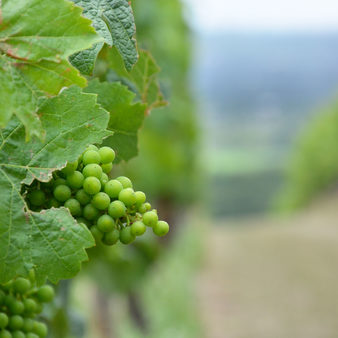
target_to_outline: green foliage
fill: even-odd
[[[127,0],[92,0],[88,1],[84,0],[73,0],[73,2],[85,9],[83,15],[92,20],[94,28],[103,39],[106,44],[110,46],[115,46],[122,57],[125,66],[129,71],[137,60],[138,55],[134,38],[135,30],[134,20],[131,8]],[[88,49],[74,54],[70,59],[73,65],[79,69],[84,74],[88,75],[92,73],[97,56],[103,46],[103,41]]]
[[[28,143],[23,142],[24,138],[24,127],[16,118],[11,120],[7,127],[1,131],[0,158],[0,181],[2,186],[0,212],[2,219],[0,229],[0,282],[5,282],[13,278],[19,270],[21,274],[26,274],[26,269],[36,268],[37,280],[42,280],[47,277],[56,283],[59,279],[72,277],[77,273],[80,267],[80,262],[87,258],[83,248],[93,245],[91,237],[85,227],[79,226],[65,209],[43,211],[39,213],[31,211],[24,200],[21,191],[22,182],[30,186],[34,178],[45,183],[49,180],[52,172],[65,166],[67,161],[74,161],[81,153],[89,142],[100,142],[103,137],[110,135],[105,129],[109,118],[108,113],[97,105],[95,95],[81,93],[79,88],[71,88],[63,91],[58,97],[47,100],[41,108],[41,120],[42,126],[46,131],[46,140],[42,143],[36,139]]]
[[[287,185],[281,196],[281,200],[280,205],[282,209],[294,209],[305,205],[308,203],[320,193],[326,190],[335,183],[338,177],[338,151],[337,147],[338,139],[338,103],[334,104],[315,117],[313,120],[305,129],[297,144],[288,172],[287,179]]]
[[[2,103],[0,110],[0,127],[6,126],[12,115],[16,115],[25,126],[28,139],[34,135],[42,139],[44,132],[37,112],[43,96],[57,95],[62,87],[74,84],[85,86],[86,82],[68,62],[68,57],[75,52],[89,47],[100,39],[90,25],[90,21],[81,16],[81,9],[64,0],[23,0],[15,1],[3,0],[1,8],[0,49],[2,53],[0,61],[0,88]]]
[[[143,123],[146,105],[139,103],[132,103],[135,95],[124,86],[118,83],[113,83],[103,82],[101,83],[96,79],[89,82],[89,86],[84,91],[97,94],[97,98],[102,107],[111,113],[108,128],[114,132],[114,135],[104,140],[104,145],[111,147],[117,150],[117,161],[124,160],[126,161],[137,155],[137,132]]]

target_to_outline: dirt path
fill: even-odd
[[[208,240],[206,261],[198,282],[200,308],[208,336],[212,338],[338,338],[338,197],[320,203],[307,212],[289,219],[279,220],[270,219],[250,220],[232,224],[227,222],[228,227],[221,226],[215,227]]]

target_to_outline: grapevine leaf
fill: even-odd
[[[110,119],[108,129],[114,132],[114,135],[104,140],[103,144],[111,147],[115,149],[117,154],[117,161],[124,160],[126,161],[137,155],[138,151],[137,146],[137,133],[143,123],[146,105],[139,103],[133,103],[135,94],[119,83],[100,82],[96,79],[91,81],[90,80],[88,87],[84,89],[85,92],[94,93],[98,95],[97,99],[104,109],[110,112]]]
[[[75,52],[87,48],[100,41],[100,37],[96,34],[89,20],[81,16],[81,9],[70,2],[63,0],[19,0],[15,1],[3,0],[0,15],[0,50],[2,54],[0,62],[0,87],[2,102],[0,110],[0,127],[5,127],[14,113],[26,127],[27,140],[32,136],[37,136],[43,139],[44,132],[37,113],[41,97],[57,94],[63,86],[74,84],[85,86],[87,81],[68,63],[68,57]]]
[[[138,61],[130,72],[127,71],[120,56],[115,48],[113,48],[109,50],[108,49],[106,57],[109,64],[113,72],[113,80],[120,79],[134,91],[137,93],[138,97],[142,102],[147,104],[147,112],[149,112],[155,108],[167,105],[161,92],[157,76],[160,71],[160,69],[152,56],[148,51],[142,50],[140,52]]]
[[[136,44],[134,37],[135,33],[135,25],[132,10],[127,0],[71,0],[76,4],[84,9],[83,15],[93,21],[93,25],[97,32],[104,40],[107,45],[116,47],[122,57],[126,68],[130,70],[136,62],[138,58]],[[84,74],[88,75],[92,73],[97,56],[104,43],[100,43],[87,50],[76,53],[70,59],[73,65],[79,69]]]
[[[53,282],[66,278],[72,277],[79,271],[81,262],[87,258],[85,248],[92,246],[94,242],[87,228],[76,223],[66,208],[44,210],[39,213],[29,210],[21,191],[22,183],[30,184],[34,178],[44,182],[48,181],[51,177],[52,172],[65,166],[67,161],[74,161],[84,150],[89,143],[100,143],[103,138],[112,135],[106,129],[109,119],[109,114],[96,103],[96,95],[82,93],[78,87],[72,87],[63,91],[56,97],[46,100],[39,110],[42,126],[46,132],[46,137],[43,143],[36,139],[28,143],[24,141],[25,133],[23,124],[15,117],[11,119],[6,127],[0,131],[0,183],[2,190],[0,198],[0,272],[0,284],[10,280],[17,274],[27,274],[27,269],[35,268],[37,278],[41,283],[47,277]]]

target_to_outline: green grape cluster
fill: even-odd
[[[49,285],[44,285],[40,287],[35,286],[34,278],[27,279],[20,277],[11,281],[4,285],[0,285],[0,338],[42,338],[47,336],[48,332],[47,325],[37,319],[43,308],[43,303],[47,303],[52,301],[54,297],[54,289]]]
[[[134,241],[136,237],[145,234],[147,226],[152,228],[154,233],[158,236],[165,236],[169,230],[169,226],[167,222],[158,219],[157,211],[151,207],[150,203],[146,202],[146,195],[141,191],[134,191],[131,180],[125,176],[121,176],[114,179],[109,179],[108,175],[112,169],[115,156],[114,150],[106,146],[98,148],[94,145],[90,145],[76,162],[67,163],[64,169],[55,173],[53,179],[45,184],[37,183],[29,188],[27,195],[28,202],[32,210],[40,210],[44,208],[58,207],[62,206],[66,207],[77,221],[88,226],[96,241],[110,246],[115,244],[119,241],[124,244],[128,244]]]

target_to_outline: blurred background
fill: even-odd
[[[146,192],[163,217],[172,225],[170,236],[159,242],[150,235],[144,242],[138,241],[132,246],[117,246],[112,250],[91,252],[92,260],[75,283],[63,285],[59,299],[60,309],[54,309],[54,330],[59,337],[123,337],[186,338],[210,337],[251,338],[337,338],[338,334],[338,22],[338,2],[331,0],[301,0],[295,1],[243,0],[231,1],[209,0],[136,0],[132,2],[135,13],[139,46],[150,50],[161,68],[160,81],[164,96],[170,103],[167,107],[153,110],[140,133],[140,155],[117,169],[135,180],[135,187]],[[63,311],[66,301],[72,320],[67,324]]]

